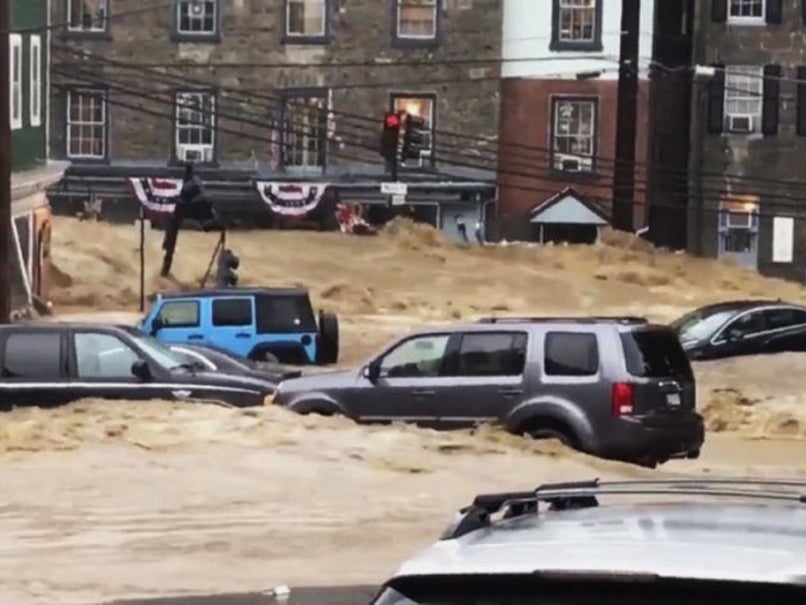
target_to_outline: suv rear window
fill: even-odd
[[[676,334],[669,330],[638,330],[620,334],[624,352],[627,370],[632,376],[647,378],[659,378],[672,377],[690,379],[694,378],[691,365]]]
[[[283,295],[278,296],[267,295],[256,297],[257,333],[308,333],[317,332],[316,321],[309,301],[306,296]]]

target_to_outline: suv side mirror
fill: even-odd
[[[164,323],[160,317],[156,317],[151,321],[150,332],[151,336],[156,336],[157,333],[164,327]]]
[[[143,381],[147,381],[151,379],[152,375],[151,374],[150,368],[147,362],[143,360],[138,360],[132,363],[131,369],[131,373],[137,378]]]
[[[377,381],[380,375],[380,363],[377,359],[366,366],[363,371],[363,376],[373,383]]]

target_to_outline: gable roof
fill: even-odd
[[[530,223],[570,223],[606,225],[610,223],[610,219],[606,212],[597,204],[579,193],[573,187],[567,187],[537,205],[530,212]]]

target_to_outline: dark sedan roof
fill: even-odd
[[[797,307],[806,308],[806,306],[796,303],[787,302],[780,299],[775,300],[759,299],[757,300],[743,300],[727,301],[703,306],[696,309],[697,312],[706,313],[713,313],[733,311],[741,311],[757,307],[778,306]]]

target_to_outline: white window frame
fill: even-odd
[[[215,155],[217,120],[217,101],[215,92],[208,90],[188,90],[176,92],[175,107],[174,130],[176,157],[181,161],[214,162]],[[210,100],[211,115],[209,124],[190,122],[184,123],[180,121],[184,105],[182,98],[201,97],[201,107],[205,106],[205,98]],[[210,143],[180,143],[180,133],[185,130],[203,132],[210,129]],[[193,159],[187,154],[200,154]]]
[[[394,92],[390,94],[391,100],[392,110],[396,112],[400,111],[406,112],[405,105],[407,101],[426,101],[428,109],[427,115],[419,116],[424,118],[429,131],[429,147],[421,152],[420,160],[418,165],[422,166],[425,161],[433,156],[434,136],[434,129],[436,109],[438,99],[435,94],[420,94],[409,92]],[[409,164],[414,160],[408,160],[404,162]]]
[[[29,104],[30,126],[39,128],[42,124],[42,42],[40,35],[31,35],[29,43],[30,50],[29,57],[30,76],[29,89]]]
[[[324,38],[327,34],[327,24],[329,5],[329,0],[285,0],[286,19],[285,20],[285,35],[290,38]],[[304,6],[311,4],[321,6],[322,12],[322,17],[319,31],[313,32],[294,32],[290,30],[291,20],[291,7],[295,4],[301,4]]]
[[[70,159],[92,159],[94,160],[105,159],[107,154],[107,130],[108,126],[107,101],[107,92],[101,89],[83,88],[78,88],[74,89],[70,89],[67,94],[66,113],[66,156]],[[100,154],[95,154],[71,153],[71,136],[72,126],[94,128],[101,127],[101,134],[102,150]],[[80,121],[75,122],[71,120],[71,111],[74,100],[74,95],[79,96],[97,95],[101,97],[102,117],[101,122],[91,121],[86,122]]]
[[[98,4],[98,8],[103,10],[103,17],[100,26],[95,25],[96,19],[92,19],[93,24],[88,27],[84,27],[82,23],[83,19],[79,19],[79,24],[74,26],[72,13],[73,7],[73,0],[66,0],[67,27],[68,31],[75,32],[106,32],[108,27],[109,13],[109,6],[110,0],[95,0]],[[82,10],[81,16],[83,16],[85,7],[83,1],[81,5]]]
[[[763,66],[728,66],[725,70],[725,86],[723,107],[724,111],[724,130],[728,133],[751,135],[760,133],[763,119],[763,87],[764,79]],[[731,131],[730,126],[731,116],[750,116],[753,122],[751,130],[747,132]],[[748,111],[741,110],[735,106],[739,103],[752,106]]]
[[[330,88],[326,92],[317,94],[288,94],[283,100],[282,146],[281,155],[283,159],[283,168],[300,171],[323,170],[327,161],[327,145],[330,134],[332,100]],[[327,113],[325,131],[320,134],[319,145],[323,146],[322,150],[317,150],[316,156],[312,161],[307,157],[309,154],[307,141],[313,137],[309,132],[312,126],[308,123],[304,124],[292,123],[291,133],[286,127],[288,120],[288,103],[297,100],[308,100],[314,99],[324,101],[324,109]],[[302,163],[292,163],[288,160],[297,154],[290,150],[300,140],[302,144]],[[319,162],[320,152],[323,152],[323,163]],[[305,132],[293,132],[297,128],[301,128]]]
[[[551,100],[552,106],[551,143],[551,161],[553,170],[572,172],[563,167],[563,163],[569,160],[575,160],[579,162],[579,168],[573,172],[593,172],[595,168],[595,159],[597,147],[598,129],[598,110],[599,100],[595,97],[575,97],[553,96]],[[591,123],[589,135],[559,132],[560,118],[560,108],[564,103],[590,106]],[[590,139],[590,153],[579,153],[563,152],[557,148],[559,139],[571,137],[581,138],[586,137]]]
[[[441,0],[422,0],[425,2],[430,2],[430,6],[432,13],[432,17],[433,31],[429,34],[405,34],[401,32],[401,15],[403,11],[412,0],[394,0],[396,12],[396,38],[406,40],[432,40],[436,39],[438,32],[438,11]],[[420,7],[415,4],[411,7]],[[426,4],[424,8],[429,7]]]
[[[9,34],[9,114],[10,126],[12,130],[17,130],[23,127],[23,83],[22,79],[23,59],[22,38],[20,34]],[[17,109],[17,115],[14,114],[15,105]]]
[[[219,22],[220,0],[177,0],[175,5],[176,15],[176,33],[181,36],[186,37],[209,37],[217,35],[219,31]],[[202,7],[202,15],[197,17],[190,18],[203,22],[207,15],[208,5],[208,1],[211,5],[212,15],[212,30],[187,30],[182,28],[182,18],[183,8],[195,5]]]
[[[558,4],[558,13],[556,26],[557,28],[557,41],[562,44],[584,44],[589,45],[596,42],[597,30],[598,25],[597,20],[597,3],[602,0],[588,0],[591,2],[590,6],[582,6],[574,4],[572,0],[557,0]],[[574,38],[570,34],[573,30],[567,31],[562,29],[563,14],[570,11],[572,15],[584,14],[589,12],[591,17],[591,34],[589,38]],[[564,35],[565,32],[569,35]]]
[[[728,23],[743,25],[761,25],[766,24],[766,4],[767,0],[758,0],[761,4],[761,16],[734,16],[733,13],[735,8],[745,2],[753,2],[757,0],[728,0]]]

